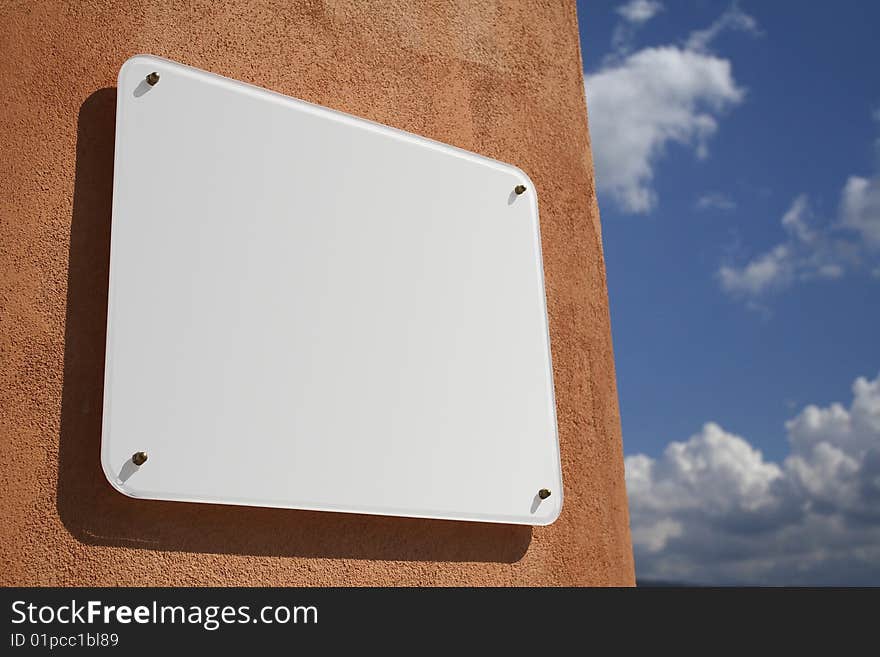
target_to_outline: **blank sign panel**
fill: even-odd
[[[135,56],[119,72],[104,409],[101,460],[107,478],[120,493],[139,498],[540,525],[552,523],[560,513],[563,497],[535,187],[524,173],[512,166],[414,135],[152,56]]]

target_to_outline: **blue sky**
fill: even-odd
[[[607,3],[594,0],[578,3],[587,97],[601,211],[637,571],[642,578],[718,583],[819,584],[880,584],[880,75],[879,4],[852,1],[833,4],[638,0]]]

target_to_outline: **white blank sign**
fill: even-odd
[[[119,72],[102,452],[103,471],[114,488],[131,497],[462,520],[546,525],[558,518],[563,498],[536,197],[533,183],[518,168],[414,135],[151,56],[135,56]],[[140,451],[148,458],[138,466],[131,457]]]

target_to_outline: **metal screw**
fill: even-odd
[[[156,72],[150,72],[146,77],[146,81],[150,86],[154,86],[158,83],[160,75]]]
[[[136,466],[140,466],[144,464],[147,460],[148,456],[146,452],[141,451],[135,453],[132,457],[132,461]]]
[[[526,191],[526,187],[524,185],[520,184],[516,186],[515,185],[514,191],[516,195],[520,195],[524,193]]]
[[[540,489],[538,492],[538,497],[542,500],[547,499],[551,494],[550,490],[545,488],[544,489]]]

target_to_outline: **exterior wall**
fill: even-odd
[[[0,583],[7,585],[530,585],[631,585],[634,580],[601,235],[594,189],[574,1],[436,2],[331,0],[312,2],[95,2],[5,2],[0,9],[0,118],[0,429],[4,454],[0,464]],[[400,128],[518,165],[529,173],[538,188],[565,487],[565,509],[556,524],[541,528],[132,500],[110,489],[99,466],[116,74],[124,59],[145,51]]]

